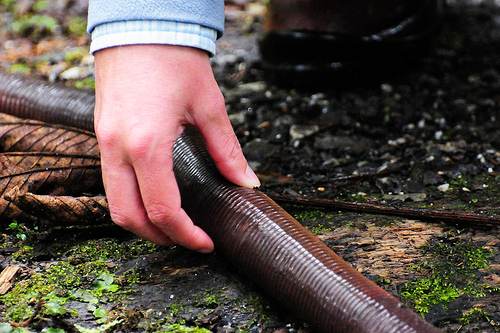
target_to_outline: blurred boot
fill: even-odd
[[[268,75],[282,83],[314,86],[323,83],[356,84],[396,72],[422,56],[429,48],[439,26],[442,9],[442,0],[270,0],[264,26],[264,34],[260,42],[260,49],[263,65]]]

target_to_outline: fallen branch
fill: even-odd
[[[500,225],[500,217],[482,215],[471,213],[453,211],[435,210],[412,208],[399,208],[369,203],[350,202],[333,199],[311,198],[286,196],[280,195],[269,195],[272,199],[280,203],[290,204],[304,206],[310,206],[317,207],[362,213],[386,215],[425,220],[439,221],[457,223],[465,223],[491,225]]]

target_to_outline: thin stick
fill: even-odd
[[[500,225],[500,217],[494,216],[489,216],[463,212],[408,208],[398,208],[376,204],[351,202],[330,199],[297,197],[278,195],[269,195],[272,199],[280,203],[291,204],[305,206],[310,206],[363,213],[396,216],[407,218],[458,223],[471,223],[493,225]]]

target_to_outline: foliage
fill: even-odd
[[[210,333],[211,331],[207,329],[203,328],[195,327],[189,327],[179,324],[174,324],[167,326],[163,331],[162,329],[161,333]]]
[[[52,17],[45,15],[25,15],[15,20],[12,24],[11,28],[14,33],[24,36],[29,36],[36,39],[55,33],[59,26],[58,22]]]
[[[425,251],[430,254],[430,259],[423,262],[415,267],[416,271],[422,273],[423,277],[410,281],[403,285],[401,293],[402,298],[412,304],[417,312],[425,316],[433,306],[440,305],[446,306],[450,302],[459,297],[465,295],[475,297],[480,297],[485,295],[486,289],[480,282],[479,270],[487,267],[491,256],[491,252],[484,248],[476,246],[470,242],[459,240],[454,241],[437,239],[426,247]]]
[[[93,77],[89,77],[84,79],[76,81],[74,85],[75,87],[75,88],[79,89],[94,90],[95,88],[95,80]]]
[[[84,36],[86,32],[86,27],[87,23],[85,19],[81,17],[77,16],[70,18],[67,25],[67,28],[70,34],[75,37]]]
[[[50,266],[43,272],[34,273],[29,279],[18,282],[14,288],[5,295],[0,296],[0,302],[6,306],[5,317],[10,320],[19,322],[31,318],[35,313],[36,306],[41,303],[44,304],[43,309],[43,314],[49,316],[57,316],[64,315],[69,312],[64,306],[69,299],[75,299],[76,290],[82,289],[86,291],[97,298],[101,297],[106,294],[116,292],[120,287],[113,283],[115,277],[108,270],[104,262],[100,261],[87,262],[75,265],[62,261]],[[87,280],[95,280],[92,284]]]
[[[10,66],[8,70],[8,71],[13,74],[22,74],[26,75],[31,73],[31,69],[29,65],[22,63],[15,63],[11,65]]]
[[[27,230],[25,226],[22,224],[21,224],[14,220],[9,224],[7,229],[12,233],[13,233],[18,240],[25,241],[27,238],[27,233],[26,235]]]
[[[322,210],[312,209],[314,210],[306,210],[300,211],[294,214],[294,217],[303,224],[307,226],[313,234],[320,235],[325,234],[330,232],[334,229],[327,224],[334,219],[334,214],[330,212],[326,212]]]

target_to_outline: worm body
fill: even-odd
[[[342,259],[272,200],[258,190],[238,187],[229,183],[220,175],[211,159],[197,130],[188,126],[174,145],[174,170],[181,191],[183,206],[196,223],[206,230],[215,242],[217,251],[221,253],[239,270],[275,299],[303,319],[309,322],[320,332],[423,333],[441,332],[402,304],[394,297],[363,276]],[[0,112],[92,130],[94,98],[91,94],[30,80],[0,74]]]

